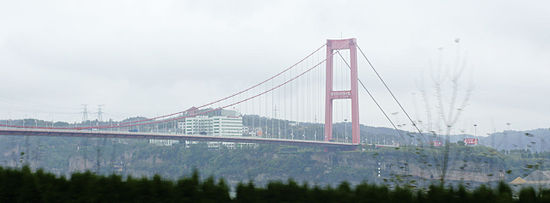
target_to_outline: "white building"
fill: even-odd
[[[183,121],[179,121],[177,126],[184,134],[191,135],[225,136],[243,136],[244,133],[249,133],[248,127],[243,126],[243,120],[241,115],[237,111],[229,110],[225,110],[220,110],[212,111],[203,115],[185,118]],[[259,144],[251,143],[218,142],[209,141],[207,142],[208,148],[214,149],[218,149],[222,146],[231,149],[247,147],[251,147],[255,148]],[[204,109],[202,110],[194,108],[190,110],[195,114],[202,111],[208,111],[212,109]],[[195,141],[191,142],[186,140],[186,145],[199,143]]]
[[[212,128],[212,120],[207,116],[196,116],[198,117],[193,117],[185,118],[184,121],[179,122],[178,127],[183,130],[184,134],[195,135],[201,134],[202,135],[208,135],[212,134],[213,129]]]
[[[243,126],[242,117],[234,111],[226,110],[220,110],[219,113],[215,114],[212,116],[202,116],[190,117],[186,118],[178,123],[178,128],[183,129],[183,134],[194,135],[201,135],[224,136],[243,136]]]
[[[216,117],[211,117],[212,127],[212,135],[217,136],[242,136],[243,132],[243,126],[242,117],[240,116],[214,116]]]

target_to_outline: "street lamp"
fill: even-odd
[[[314,140],[317,141],[317,133],[316,135],[317,132],[315,128],[314,136]]]
[[[477,124],[472,125],[474,126],[474,137],[477,137]]]

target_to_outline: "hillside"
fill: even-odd
[[[550,151],[550,128],[541,128],[539,129],[530,130],[524,131],[515,131],[511,130],[500,132],[490,134],[488,137],[483,137],[480,141],[482,145],[491,146],[499,150],[528,150],[533,152]]]

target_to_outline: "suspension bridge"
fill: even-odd
[[[404,110],[359,46],[355,38],[350,39],[328,40],[324,44],[290,66],[260,82],[229,95],[215,100],[186,110],[153,117],[107,124],[65,126],[15,125],[8,122],[0,124],[0,135],[81,137],[96,138],[172,139],[180,140],[226,142],[280,144],[287,145],[310,146],[351,150],[359,146],[361,142],[359,116],[359,86],[360,84],[395,129],[394,124],[358,77],[358,51],[373,69],[384,85],[398,104]],[[241,118],[245,115],[257,115],[243,121],[243,129],[237,129],[238,135],[229,135],[231,130],[223,128],[224,123],[218,123],[217,131],[204,132],[198,131],[191,133],[184,127],[178,131],[179,123],[184,123],[192,118],[206,117],[226,109],[238,112],[234,117]],[[344,130],[342,135],[338,135],[333,132],[333,123],[343,123],[350,128]],[[299,132],[296,126],[321,124],[323,128]],[[171,124],[175,130],[158,130],[159,126]],[[136,130],[144,127],[150,130]],[[216,127],[214,123],[210,125]]]

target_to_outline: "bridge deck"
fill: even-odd
[[[120,138],[143,139],[167,139],[178,140],[201,141],[235,142],[242,143],[254,143],[277,144],[286,145],[309,146],[330,148],[344,150],[354,150],[358,145],[356,144],[320,141],[306,140],[279,139],[255,137],[225,137],[201,135],[189,135],[170,133],[135,132],[117,131],[98,131],[76,130],[63,130],[41,129],[23,129],[9,128],[7,129],[0,129],[0,135],[40,136],[72,137],[104,138]]]

